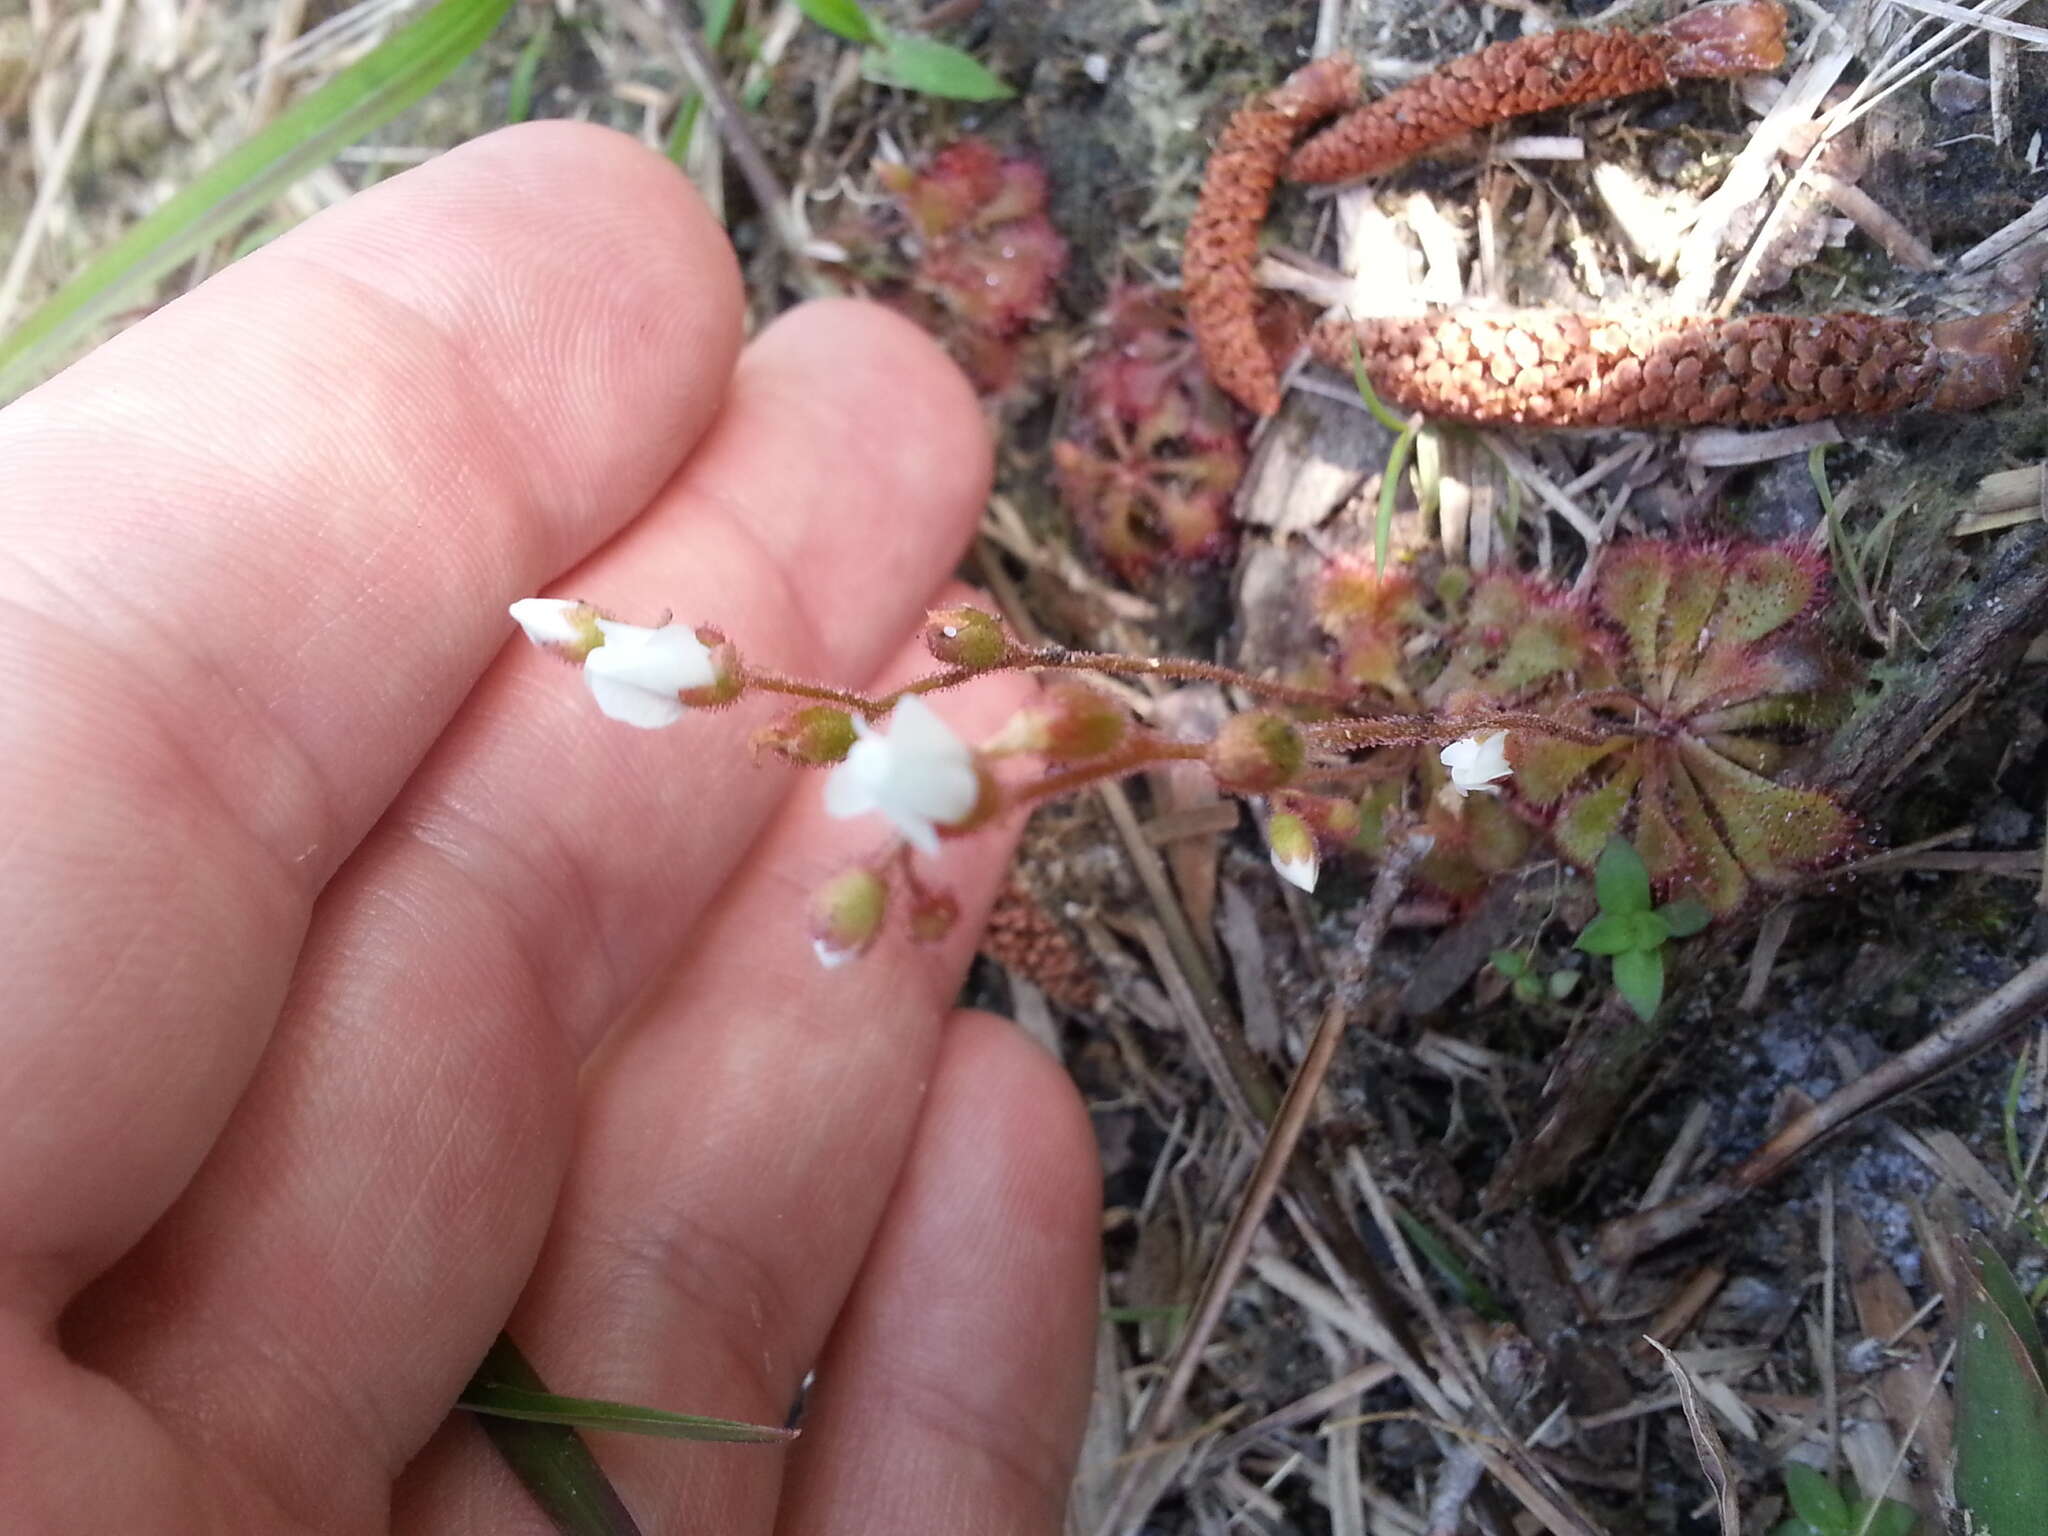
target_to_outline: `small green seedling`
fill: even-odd
[[[1785,1465],[1785,1486],[1794,1515],[1775,1527],[1771,1536],[1913,1536],[1917,1518],[1911,1507],[1891,1499],[1861,1499],[1851,1502],[1821,1473],[1799,1462]]]
[[[956,100],[989,101],[1010,99],[1016,92],[966,52],[920,34],[898,32],[881,25],[855,0],[798,0],[798,7],[809,20],[862,49],[862,76],[874,83]]]
[[[1617,837],[1609,840],[1596,865],[1595,890],[1600,913],[1579,936],[1576,947],[1591,955],[1612,957],[1616,989],[1645,1022],[1652,1018],[1661,1000],[1664,980],[1663,945],[1671,938],[1684,938],[1700,932],[1710,920],[1709,910],[1697,900],[1685,898],[1654,908],[1649,872],[1639,853],[1627,840]]]
[[[1582,979],[1582,972],[1572,969],[1559,969],[1546,974],[1538,971],[1529,958],[1517,950],[1501,949],[1493,952],[1489,958],[1492,968],[1510,982],[1513,996],[1524,1005],[1535,1006],[1547,1002],[1561,1002],[1568,998]]]

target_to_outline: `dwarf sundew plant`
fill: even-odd
[[[1077,371],[1064,432],[1052,449],[1059,491],[1087,544],[1112,571],[1127,581],[1142,580],[1162,560],[1204,560],[1228,554],[1233,544],[1231,501],[1248,459],[1235,408],[1207,378],[1176,299],[1155,289],[1126,288],[1110,298],[1097,350]]]
[[[708,626],[636,626],[582,602],[534,598],[512,604],[511,614],[534,644],[578,666],[598,708],[616,721],[651,730],[673,725],[693,711],[719,710],[749,699],[786,699],[793,707],[752,734],[756,751],[825,772],[824,805],[832,818],[882,825],[881,840],[825,881],[811,896],[810,935],[820,963],[833,968],[869,950],[898,911],[902,928],[916,942],[941,939],[957,921],[959,902],[917,867],[941,854],[944,844],[1009,814],[1163,762],[1202,762],[1224,792],[1267,801],[1274,863],[1286,878],[1308,890],[1316,883],[1318,839],[1333,834],[1296,808],[1348,805],[1362,774],[1357,753],[1419,753],[1437,765],[1443,824],[1453,824],[1462,807],[1494,806],[1511,774],[1509,746],[1525,734],[1594,746],[1604,737],[1568,720],[1519,709],[1477,707],[1457,713],[1364,712],[1351,692],[1267,680],[1206,663],[1022,646],[989,613],[962,605],[930,613],[922,634],[939,668],[895,690],[873,695],[758,668],[721,632]],[[1225,684],[1259,699],[1259,706],[1231,716],[1206,740],[1178,740],[1141,723],[1085,674],[1137,675]],[[1038,672],[1046,682],[1039,697],[979,744],[964,740],[927,700],[933,694],[1003,670]]]
[[[1343,559],[1329,566],[1314,596],[1315,613],[1334,646],[1324,681],[1399,711],[1460,716],[1485,707],[1529,711],[1581,727],[1581,732],[1515,733],[1505,745],[1512,793],[1452,817],[1439,765],[1415,750],[1382,752],[1361,770],[1365,786],[1351,806],[1288,807],[1370,855],[1382,844],[1377,821],[1395,807],[1415,807],[1438,845],[1419,873],[1448,894],[1467,897],[1525,856],[1539,829],[1568,860],[1590,870],[1613,837],[1632,840],[1660,893],[1693,896],[1718,915],[1734,909],[1754,885],[1774,886],[1843,852],[1853,831],[1849,816],[1824,794],[1774,780],[1796,744],[1826,717],[1833,694],[1811,622],[1825,570],[1818,555],[1790,545],[1678,543],[1643,540],[1609,548],[1587,600],[1530,577],[1447,572],[1430,593],[1404,572],[1379,576],[1369,562]]]

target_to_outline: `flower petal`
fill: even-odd
[[[659,693],[607,676],[586,664],[583,675],[592,695],[601,711],[609,718],[646,729],[657,729],[671,725],[681,719],[686,710],[674,693]]]
[[[572,621],[570,615],[584,605],[569,600],[534,598],[524,598],[509,605],[508,613],[521,628],[530,642],[538,646],[575,644],[584,639],[584,631]]]

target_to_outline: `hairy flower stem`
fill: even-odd
[[[1009,787],[1005,810],[1034,805],[1171,761],[1201,761],[1207,756],[1207,744],[1176,742],[1154,735],[1135,740],[1111,755],[1052,772],[1039,779]]]
[[[1484,731],[1505,730],[1553,737],[1584,745],[1597,745],[1621,734],[1614,729],[1592,730],[1552,716],[1517,710],[1496,710],[1466,714],[1450,721],[1423,716],[1358,717],[1306,722],[1300,728],[1314,750],[1336,751],[1418,744],[1446,743]]]
[[[1222,665],[1185,659],[1126,656],[1118,654],[1074,651],[1056,645],[1031,649],[1017,648],[1004,663],[1005,667],[1038,670],[1086,671],[1112,675],[1149,676],[1184,682],[1207,682],[1236,688],[1274,702],[1312,708],[1345,710],[1351,707],[1355,699],[1345,693],[1263,679]]]

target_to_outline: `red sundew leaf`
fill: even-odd
[[[1826,576],[1826,562],[1818,552],[1796,545],[1778,544],[1749,548],[1738,555],[1729,568],[1715,625],[1717,641],[1732,645],[1753,644],[1795,620],[1812,606]]]
[[[1687,767],[1666,746],[1670,806],[1675,836],[1683,843],[1688,857],[1687,867],[1659,886],[1667,896],[1691,894],[1718,916],[1734,910],[1748,895],[1749,881],[1741,861],[1716,826]]]
[[[1642,769],[1641,752],[1632,752],[1619,766],[1611,778],[1573,799],[1565,806],[1551,827],[1552,840],[1570,861],[1582,867],[1593,868],[1610,839],[1624,832],[1625,816],[1635,796]]]
[[[1810,647],[1789,642],[1760,649],[1713,642],[1694,662],[1689,672],[1682,672],[1670,695],[1669,710],[1676,715],[1689,715],[1701,709],[1717,709],[1767,697],[1804,693],[1817,687],[1822,679],[1821,665]]]
[[[1521,799],[1539,808],[1558,804],[1600,761],[1632,745],[1630,738],[1616,736],[1596,745],[1585,745],[1560,739],[1519,732],[1510,734],[1505,749],[1514,774],[1514,787]]]
[[[1326,633],[1338,639],[1360,628],[1394,629],[1419,625],[1423,617],[1414,576],[1403,571],[1376,572],[1369,561],[1339,556],[1326,566],[1316,584],[1311,600],[1313,612]]]
[[[1659,637],[1666,598],[1671,578],[1671,554],[1669,547],[1652,540],[1635,540],[1605,552],[1595,590],[1599,610],[1626,636],[1629,659],[1638,675],[1647,681],[1656,677],[1659,670]]]
[[[1821,863],[1847,849],[1853,834],[1853,824],[1844,810],[1818,791],[1774,783],[1717,755],[1697,740],[1687,739],[1679,745],[1685,763],[1710,803],[1737,857],[1752,876],[1765,885],[1786,884],[1797,872]]]

